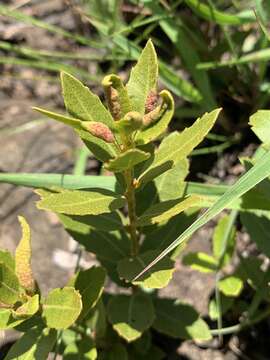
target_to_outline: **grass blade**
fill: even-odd
[[[206,224],[210,220],[212,219],[228,206],[229,204],[238,199],[248,191],[260,182],[266,178],[270,175],[270,150],[265,155],[260,158],[255,165],[240,178],[233,186],[229,187],[227,191],[202,215],[189,227],[169,246],[153,261],[140,273],[136,276],[134,280],[138,279],[142,275],[165,256],[182,243],[188,238],[196,231]]]

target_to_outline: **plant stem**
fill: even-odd
[[[240,331],[244,329],[261,321],[266,318],[270,315],[270,308],[268,308],[268,309],[262,312],[255,317],[251,319],[248,319],[239,324],[224,328],[220,329],[216,329],[210,330],[211,334],[215,336],[220,334],[225,335],[235,333]]]
[[[218,285],[220,278],[220,272],[217,272],[215,280],[215,292],[216,304],[218,315],[217,322],[218,330],[221,330],[222,328],[222,309],[221,298],[219,290]],[[223,342],[223,336],[221,332],[219,332],[218,335],[219,341],[219,345],[221,346]]]
[[[129,231],[131,239],[131,254],[132,256],[136,256],[138,252],[138,244],[137,227],[136,222],[137,224],[136,208],[135,191],[133,181],[133,170],[129,170],[125,172],[125,176],[127,187],[126,193],[125,194],[127,201],[128,208],[129,226]]]

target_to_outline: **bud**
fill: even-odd
[[[154,110],[157,105],[158,101],[158,94],[154,91],[150,91],[150,92],[147,97],[145,105],[145,112],[146,114]]]
[[[82,122],[82,126],[94,136],[103,140],[108,143],[113,143],[115,140],[114,134],[112,132],[109,128],[109,127],[102,123],[93,121],[91,122]]]
[[[121,109],[118,91],[113,87],[113,84],[111,78],[111,75],[105,76],[102,82],[104,89],[105,95],[109,110],[110,110],[112,117],[116,120],[120,119],[121,117]]]
[[[153,110],[145,115],[144,114],[143,121],[143,126],[146,127],[155,122],[160,118],[163,112],[162,110],[163,110],[161,105],[159,105]]]

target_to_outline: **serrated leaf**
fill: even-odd
[[[195,270],[206,273],[213,272],[217,270],[218,263],[216,259],[209,255],[203,252],[191,252],[186,255],[183,259],[183,264],[190,267]]]
[[[232,297],[228,297],[224,296],[221,292],[220,296],[221,298],[221,314],[223,315],[233,306],[234,302],[234,298]],[[213,299],[209,302],[209,306],[208,310],[210,319],[214,321],[218,319],[219,315],[219,310],[218,312],[217,304],[215,299]]]
[[[6,304],[11,305],[18,301],[19,297],[19,290],[20,286],[19,285],[19,281],[16,275],[11,268],[0,262],[0,302]]]
[[[107,269],[108,275],[114,281],[119,283],[119,278],[116,269],[118,261],[130,255],[130,241],[125,232],[113,232],[97,231],[90,228],[87,228],[76,219],[65,215],[61,215],[60,219],[68,233],[88,251],[95,254],[102,265]]]
[[[157,190],[157,195],[160,201],[165,201],[183,197],[186,185],[184,182],[184,180],[188,174],[189,168],[189,161],[185,158],[175,164],[173,168],[167,171],[153,180]]]
[[[88,337],[74,343],[68,344],[63,354],[63,360],[96,360],[97,358],[97,350],[93,341],[90,337]]]
[[[41,200],[37,204],[37,208],[45,210],[50,210],[58,213],[62,213],[72,215],[97,215],[105,213],[108,213],[124,206],[125,202],[124,198],[112,192],[100,189],[94,190],[95,189],[87,191],[71,190],[66,190],[59,193],[55,193]]]
[[[154,173],[154,176],[158,176],[158,169],[163,167],[167,164],[169,170],[174,164],[187,157],[191,152],[204,138],[212,128],[221,110],[222,109],[217,109],[209,113],[205,113],[201,118],[197,119],[195,123],[191,126],[180,133],[176,132],[172,133],[164,139],[156,152],[155,151],[154,160],[150,165],[146,164],[145,169],[139,177],[138,180],[140,184],[144,184],[154,178],[148,174]]]
[[[48,356],[54,345],[57,339],[57,335],[56,331],[51,329],[33,328],[26,333],[13,345],[4,360],[29,360],[27,359],[36,360],[47,360]]]
[[[74,287],[80,293],[82,301],[82,310],[80,316],[80,320],[83,319],[96,304],[101,296],[104,286],[106,274],[105,270],[101,267],[93,267],[86,270],[82,270],[75,274],[75,275],[70,281],[68,285]]]
[[[42,108],[34,107],[33,109],[46,116],[62,123],[76,129],[82,129],[81,122],[82,124],[81,120],[73,118],[71,118],[67,116],[43,109]]]
[[[98,96],[94,94],[85,86],[78,80],[72,76],[62,71],[61,76],[61,80],[62,86],[65,105],[68,112],[77,119],[85,121],[96,121],[104,123],[110,127],[113,125],[113,120],[108,110],[104,106],[101,102]]]
[[[76,321],[80,314],[82,309],[82,304],[81,297],[78,291],[71,287],[66,287],[62,289],[55,289],[50,292],[44,302],[42,308],[42,314],[48,327],[56,329],[65,329],[72,325]]]
[[[173,200],[169,200],[156,204],[155,204],[148,209],[138,218],[137,223],[138,226],[147,226],[155,224],[166,221],[184,211],[190,208],[195,207],[200,207],[202,200],[201,196],[192,195],[188,197],[183,199],[183,198]]]
[[[138,149],[130,149],[116,157],[116,158],[110,160],[106,166],[107,169],[114,172],[123,172],[123,171],[131,169],[136,165],[146,160],[150,157],[150,154],[145,152]]]
[[[174,262],[168,258],[164,258],[160,263],[155,266],[148,272],[136,281],[132,281],[136,274],[137,274],[157,255],[158,251],[147,251],[147,252],[131,258],[127,258],[119,261],[117,268],[120,277],[136,285],[140,285],[146,288],[163,288],[168,284],[172,277],[174,270]]]
[[[135,138],[137,144],[146,144],[154,140],[159,137],[159,136],[165,132],[174,114],[174,101],[172,96],[169,91],[164,90],[159,94],[163,99],[163,106],[167,106],[166,107],[162,113],[161,117],[152,125],[144,129],[141,129],[138,133]]]
[[[249,124],[250,125],[252,130],[262,142],[263,143],[267,145],[268,144],[269,146],[270,140],[270,110],[259,110],[254,114],[250,117]]]
[[[161,333],[175,338],[188,339],[201,340],[206,341],[212,338],[209,328],[205,321],[199,317],[199,315],[195,309],[190,305],[178,302],[171,299],[160,299],[156,298],[154,302],[156,313],[156,319],[153,325],[153,328]]]
[[[5,264],[7,266],[14,271],[15,271],[15,260],[11,253],[5,250],[0,250],[0,262]]]
[[[35,288],[35,282],[32,271],[31,264],[31,256],[32,252],[31,247],[31,239],[30,228],[28,224],[24,218],[20,216],[19,219],[21,225],[22,231],[22,236],[21,240],[16,249],[15,258],[16,276],[17,274],[21,286],[25,288],[28,292],[33,292]]]
[[[241,278],[234,275],[232,275],[224,278],[218,282],[218,287],[221,292],[226,296],[237,297],[241,292],[243,288],[243,281]]]
[[[250,234],[251,240],[255,242],[259,250],[263,252],[266,256],[270,257],[270,220],[268,217],[261,214],[254,214],[242,212],[240,216],[241,222],[245,227],[248,233]]]
[[[154,309],[151,299],[149,296],[142,294],[134,294],[130,296],[124,295],[117,295],[111,298],[108,305],[108,318],[114,329],[117,333],[127,341],[130,342],[135,340],[141,336],[143,332],[147,330],[152,324],[155,318]]]
[[[29,300],[20,306],[15,310],[13,310],[12,314],[15,319],[26,319],[34,315],[39,309],[39,295],[37,294],[32,297],[29,298]]]
[[[233,254],[235,246],[235,239],[236,231],[235,226],[232,225],[232,220],[230,216],[226,215],[220,219],[215,229],[213,237],[213,254],[216,259],[219,263],[219,268],[221,268],[227,264],[228,264]]]
[[[132,110],[144,114],[146,100],[148,95],[151,90],[156,90],[158,74],[158,69],[157,56],[153,45],[151,40],[149,40],[146,45],[138,59],[137,63],[132,69],[130,74],[130,78],[127,84],[127,89],[130,99],[132,106]]]

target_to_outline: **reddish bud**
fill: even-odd
[[[112,132],[109,128],[109,127],[102,123],[93,121],[91,122],[86,122],[82,124],[85,129],[89,131],[92,135],[103,140],[108,143],[113,143],[115,140],[114,134]]]
[[[151,90],[147,97],[145,107],[145,112],[146,114],[154,110],[157,105],[158,101],[158,94],[156,92],[152,91]]]

